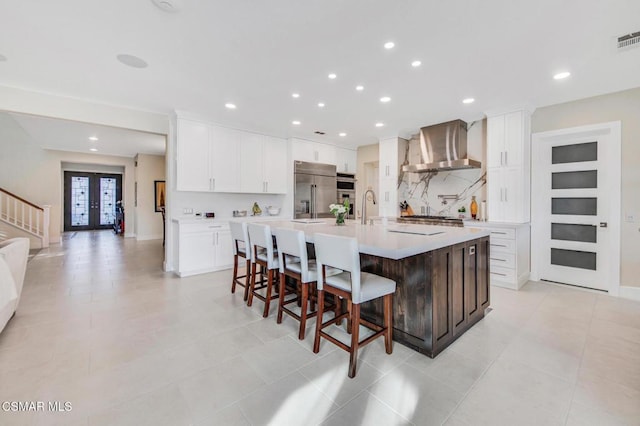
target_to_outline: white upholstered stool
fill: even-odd
[[[236,286],[237,285],[244,287],[244,291],[243,300],[247,301],[250,284],[251,258],[251,251],[249,242],[248,231],[246,222],[237,222],[231,221],[229,223],[231,232],[233,252],[234,256],[233,273],[231,292],[235,294]],[[243,258],[245,261],[245,275],[238,275],[239,258]]]
[[[247,305],[251,307],[254,296],[265,302],[263,317],[267,317],[269,312],[270,301],[279,297],[276,295],[272,295],[273,285],[278,274],[279,265],[277,252],[274,248],[272,235],[270,226],[261,224],[247,224],[251,253],[251,274],[250,287]],[[257,267],[258,265],[267,270],[266,294],[264,296],[257,291],[256,283]]]

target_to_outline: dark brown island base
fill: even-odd
[[[385,276],[396,281],[397,289],[394,296],[393,317],[393,339],[432,358],[437,355],[481,319],[490,303],[489,268],[489,237],[483,237],[396,260],[361,253],[361,265],[363,270]],[[361,314],[363,318],[376,323],[382,323],[383,311],[382,301],[367,302],[361,306]]]

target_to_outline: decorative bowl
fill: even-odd
[[[268,210],[269,215],[274,216],[279,215],[281,210],[281,208],[279,207],[268,207],[267,212]]]

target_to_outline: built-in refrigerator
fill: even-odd
[[[296,219],[303,219],[328,218],[333,216],[329,211],[329,204],[336,204],[336,166],[334,165],[294,161],[294,213]]]

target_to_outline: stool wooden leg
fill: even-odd
[[[265,304],[263,315],[264,318],[268,317],[269,313],[270,301],[272,293],[273,282],[274,276],[274,270],[270,269],[269,268],[267,275],[267,288]]]
[[[232,294],[235,293],[236,289],[236,284],[238,273],[238,256],[237,253],[234,257],[233,272],[232,285],[231,290]]]
[[[316,305],[317,295],[317,291],[316,284],[315,282],[308,285],[313,286],[311,290],[310,291],[310,308],[312,312],[315,311]]]
[[[348,375],[351,378],[355,377],[356,373],[357,357],[359,341],[360,304],[352,304],[351,313],[351,336],[350,361]]]
[[[253,263],[251,267],[251,281],[250,288],[248,296],[247,306],[252,306],[253,297],[254,295],[253,293],[255,288],[256,280],[256,263]]]
[[[277,322],[279,325],[282,321],[283,313],[283,308],[285,300],[285,275],[281,273],[280,277],[279,286],[280,290],[279,293],[279,298],[277,318]]]
[[[318,307],[316,319],[316,326],[314,342],[313,350],[314,354],[319,352],[320,334],[322,326],[323,315],[324,309],[324,290],[318,290],[317,295],[318,293]]]
[[[244,300],[246,302],[248,298],[251,279],[251,272],[250,274],[251,268],[251,264],[250,260],[246,260],[245,275],[246,275],[245,279]]]
[[[387,354],[392,354],[392,341],[393,319],[392,308],[393,298],[393,294],[389,294],[384,296],[383,302],[384,304],[384,326],[386,329],[384,334],[385,342],[385,348]]]
[[[342,306],[341,299],[336,295],[333,296],[334,300],[335,308],[334,307],[335,317],[341,316],[342,312]],[[338,320],[340,321],[336,322],[337,326],[342,324],[342,320]]]
[[[352,330],[352,325],[351,321],[352,315],[352,303],[349,299],[347,302],[347,310],[348,314],[347,321],[347,333],[350,334],[351,334]]]
[[[309,285],[311,284],[305,283],[301,283],[301,288],[302,296],[300,321],[299,336],[299,340],[303,340],[305,335],[306,322],[307,318],[307,310],[309,291]]]

